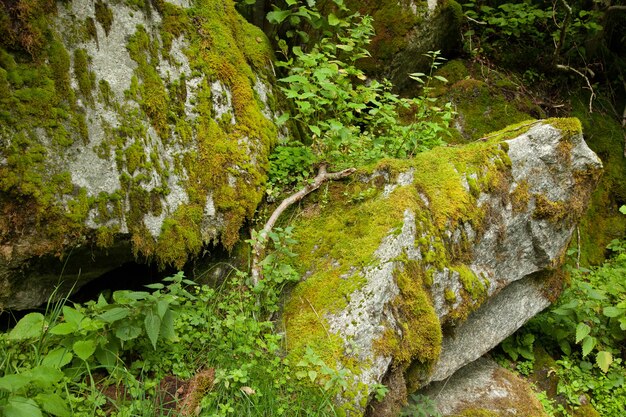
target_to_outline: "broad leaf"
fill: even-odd
[[[141,328],[130,323],[125,323],[117,328],[115,332],[115,336],[122,341],[126,341],[134,339],[138,337],[142,332]]]
[[[95,353],[96,345],[93,340],[82,340],[74,343],[73,348],[74,353],[81,359],[86,360],[93,355],[94,351]]]
[[[20,374],[10,374],[4,376],[0,378],[0,390],[11,392],[16,392],[25,386],[29,384],[31,380],[28,376]]]
[[[43,315],[39,313],[29,313],[22,318],[11,331],[8,336],[8,340],[21,340],[37,338],[41,336],[44,326],[45,319]]]
[[[43,359],[41,363],[45,366],[55,367],[60,369],[72,361],[73,355],[67,348],[63,347],[59,347],[49,352]]]
[[[59,369],[55,367],[47,366],[37,366],[26,373],[30,376],[32,382],[42,388],[47,388],[55,384],[60,381],[64,377],[64,373]]]
[[[66,323],[72,323],[76,325],[78,328],[85,315],[73,308],[68,306],[63,306],[63,315]]]
[[[147,334],[155,350],[160,332],[161,324],[161,319],[155,314],[151,311],[149,311],[145,318],[144,323]]]
[[[174,327],[174,313],[169,309],[165,314],[162,319],[160,331],[161,337],[165,339],[170,340],[174,339],[176,335]]]
[[[328,22],[330,26],[336,26],[340,24],[341,22],[341,21],[335,14],[331,13],[330,13],[328,17]]]
[[[57,394],[49,394],[41,393],[36,396],[36,401],[40,404],[44,411],[55,416],[60,417],[70,417],[71,414],[66,402]]]
[[[129,309],[121,307],[117,307],[106,311],[97,317],[108,323],[112,323],[119,320],[126,318],[129,314]]]
[[[619,316],[624,315],[625,310],[623,309],[612,306],[609,306],[604,308],[603,312],[604,316],[611,318],[614,318]]]
[[[56,335],[68,335],[73,333],[77,331],[78,329],[78,325],[72,322],[73,323],[67,322],[63,322],[65,323],[60,323],[56,325],[50,329],[50,333]]]
[[[590,334],[591,329],[587,324],[583,323],[579,323],[576,328],[576,337],[575,342],[578,343]]]
[[[588,355],[593,349],[594,348],[596,343],[596,339],[595,338],[590,336],[586,336],[583,340],[582,349],[583,357]]]
[[[3,411],[2,415],[5,417],[43,417],[40,408],[34,400],[18,396],[14,396],[9,398],[7,404],[3,407],[2,411]]]
[[[611,353],[607,351],[600,351],[596,356],[596,362],[597,364],[604,373],[608,372],[610,366],[613,361],[613,358]]]
[[[267,13],[267,19],[270,23],[275,24],[279,24],[283,22],[291,13],[291,11],[287,10],[277,10]]]

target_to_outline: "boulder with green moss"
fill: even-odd
[[[271,48],[264,34],[237,14],[233,1],[89,0],[19,0],[0,4],[0,262],[0,309],[33,307],[46,300],[62,273],[67,285],[79,284],[136,256],[179,268],[211,241],[230,248],[237,242],[242,224],[251,217],[263,195],[269,151],[278,134],[274,121],[276,106],[272,91]]]
[[[347,388],[338,390],[338,401],[346,415],[395,415],[403,399],[389,395],[396,403],[378,403],[371,399],[378,383],[392,383],[397,391],[410,392],[430,381],[445,379],[457,369],[483,355],[551,302],[559,293],[563,278],[559,268],[576,223],[584,212],[601,171],[601,162],[584,142],[578,119],[528,121],[467,145],[437,148],[407,161],[388,160],[358,172],[350,182],[332,184],[302,208],[295,226],[299,269],[304,278],[291,293],[282,313],[290,355],[300,358],[311,348],[325,364],[347,374]]]

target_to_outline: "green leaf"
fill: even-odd
[[[63,314],[65,321],[66,322],[75,324],[77,328],[78,327],[85,316],[74,308],[67,306],[63,306]]]
[[[331,13],[330,13],[328,17],[328,22],[330,26],[336,26],[340,24],[341,22],[341,21],[335,14]]]
[[[164,339],[170,340],[174,339],[176,335],[174,327],[174,313],[169,309],[165,314],[162,319],[160,331],[161,335]]]
[[[47,366],[55,367],[60,369],[71,362],[73,355],[67,348],[63,347],[59,347],[49,352],[42,360],[42,365]]]
[[[59,369],[55,367],[47,366],[37,366],[29,371],[28,374],[30,377],[32,382],[36,384],[42,388],[48,388],[52,386],[64,378],[64,373]]]
[[[619,212],[626,215],[626,205],[622,205],[621,207],[620,205]]]
[[[314,382],[317,377],[317,372],[313,370],[309,370],[307,374],[312,383],[313,382]]]
[[[289,113],[284,113],[279,116],[279,117],[275,119],[275,122],[277,126],[281,126],[288,121],[290,117]]]
[[[586,336],[583,340],[582,349],[583,357],[588,355],[593,349],[596,343],[596,339],[595,338],[590,336]]]
[[[101,347],[97,347],[95,354],[95,357],[100,364],[106,368],[114,368],[118,362],[118,358],[115,352],[110,349],[105,349]]]
[[[152,283],[154,284],[148,284],[143,286],[150,289],[158,290],[163,289],[165,286],[161,283]]]
[[[144,323],[147,334],[155,350],[160,332],[161,324],[161,319],[155,314],[151,311],[149,311],[145,318]]]
[[[576,330],[576,337],[575,342],[578,343],[586,337],[586,336],[590,334],[591,328],[586,324],[581,322],[577,325]]]
[[[122,341],[126,341],[134,339],[138,337],[142,332],[141,328],[131,323],[125,323],[117,328],[115,332],[115,336]]]
[[[293,83],[297,82],[302,83],[308,83],[308,79],[301,75],[299,75],[295,74],[297,75],[293,75],[280,79],[279,80],[279,81],[287,83]]]
[[[321,137],[321,131],[319,127],[314,125],[309,125],[309,128],[316,136]]]
[[[55,394],[49,394],[41,393],[36,396],[36,401],[40,404],[44,411],[55,416],[62,417],[70,417],[71,415],[67,404],[59,395]]]
[[[170,300],[162,299],[157,302],[157,311],[158,317],[162,319],[166,312],[169,311]]]
[[[596,356],[596,362],[597,364],[604,373],[608,372],[610,366],[613,361],[613,358],[611,352],[605,351],[600,351]]]
[[[272,24],[279,24],[283,22],[291,13],[291,11],[287,10],[275,10],[268,13],[267,14],[267,20]]]
[[[130,313],[127,308],[120,307],[116,307],[106,311],[99,315],[97,317],[104,321],[108,323],[112,323],[119,320],[126,318]]]
[[[45,319],[43,315],[39,313],[29,313],[22,318],[11,331],[8,336],[8,340],[18,340],[33,339],[41,337],[43,331]]]
[[[50,329],[50,333],[56,335],[68,335],[73,333],[77,331],[79,329],[78,328],[77,324],[73,323],[66,322],[64,323],[60,323],[56,325]]]
[[[624,315],[625,310],[623,309],[612,306],[608,306],[603,309],[603,313],[605,317],[613,318]]]
[[[86,360],[94,354],[96,347],[95,341],[91,340],[82,340],[80,341],[76,341],[73,345],[73,350],[76,355],[83,360]]]
[[[2,409],[4,417],[43,417],[40,408],[34,400],[18,396],[11,396],[8,400],[6,405]]]
[[[16,392],[31,382],[30,377],[20,374],[10,374],[4,376],[0,378],[0,390],[11,392]]]

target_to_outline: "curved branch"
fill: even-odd
[[[324,164],[319,167],[318,173],[311,183],[307,185],[297,192],[284,199],[278,207],[274,211],[262,229],[258,234],[255,242],[253,246],[252,255],[251,276],[253,285],[256,285],[263,277],[261,263],[265,256],[267,238],[281,214],[289,207],[295,203],[301,200],[310,193],[316,190],[327,181],[342,179],[350,175],[356,171],[355,167],[332,173],[328,173],[326,165]]]

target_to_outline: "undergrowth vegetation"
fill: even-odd
[[[545,399],[554,416],[582,415],[577,413],[580,407],[590,404],[602,417],[622,417],[626,400],[626,367],[623,361],[625,351],[626,323],[626,240],[614,240],[608,248],[614,253],[602,266],[587,268],[571,268],[571,286],[565,290],[558,302],[545,312],[534,318],[514,335],[501,344],[501,348],[513,362],[517,371],[533,379],[540,371],[555,376],[552,399]],[[537,350],[539,346],[556,360],[539,360]]]

